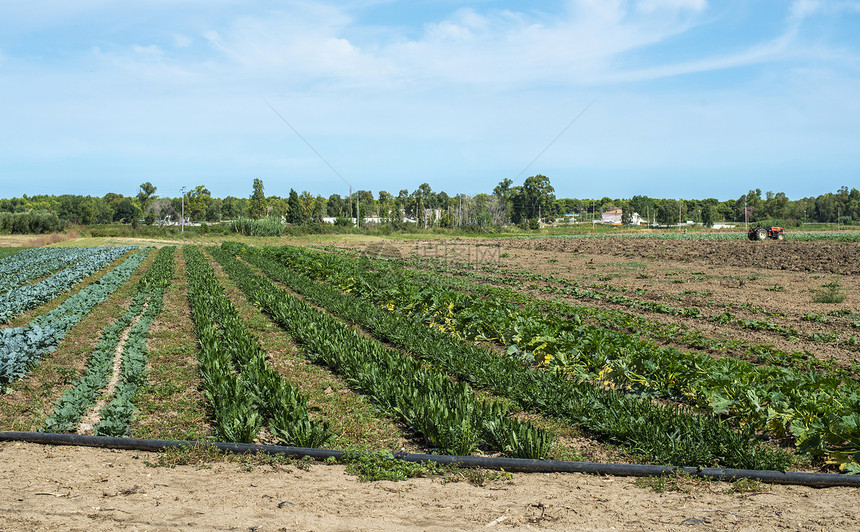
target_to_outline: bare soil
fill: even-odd
[[[673,492],[657,493],[637,485],[633,479],[576,474],[514,474],[510,480],[493,480],[480,487],[464,482],[446,483],[440,478],[413,479],[405,482],[360,482],[339,465],[313,464],[309,466],[259,466],[249,469],[233,463],[218,463],[205,467],[185,466],[153,468],[146,465],[155,458],[153,454],[79,447],[58,447],[6,442],[0,444],[0,528],[7,530],[256,530],[480,530],[493,529],[604,530],[811,530],[857,530],[860,514],[857,488],[818,489],[789,486],[768,486],[762,493],[724,493],[729,484],[716,482],[693,488],[691,493]]]

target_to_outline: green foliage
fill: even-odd
[[[253,185],[253,191],[248,204],[248,208],[249,216],[254,219],[260,219],[267,215],[267,204],[264,192],[263,183],[261,179],[255,178]]]
[[[387,451],[370,452],[366,451],[348,451],[338,459],[339,463],[346,464],[348,473],[356,476],[361,482],[367,482],[384,480],[391,481],[401,481],[410,478],[431,476],[444,474],[448,469],[432,462],[409,462],[395,459],[393,455]]]
[[[129,421],[136,410],[132,401],[138,386],[145,380],[146,368],[145,336],[151,322],[161,309],[163,294],[172,276],[174,247],[163,247],[150,267],[138,282],[129,307],[121,317],[103,330],[100,341],[88,359],[85,375],[56,402],[54,411],[45,422],[44,430],[50,432],[66,432],[75,430],[81,418],[99,397],[111,378],[115,353],[124,330],[130,328],[127,340],[122,348],[121,380],[115,391],[113,400],[99,412],[101,423],[94,428],[97,435],[123,436],[127,434]]]
[[[829,283],[822,284],[822,289],[816,292],[813,296],[813,300],[817,303],[837,304],[843,302],[846,296],[843,291],[838,278],[836,278]]]
[[[284,444],[305,447],[323,446],[331,437],[327,424],[309,421],[307,399],[266,362],[266,354],[255,337],[250,332],[225,294],[212,269],[198,248],[185,246],[183,250],[188,265],[187,272],[191,310],[201,347],[199,366],[203,382],[204,394],[213,408],[216,430],[220,438],[229,441],[250,442],[255,439],[262,426],[267,425],[272,433]]]
[[[230,232],[248,236],[281,236],[284,232],[285,226],[278,217],[271,216],[260,220],[241,217],[230,222]]]
[[[352,386],[369,394],[381,408],[402,420],[417,432],[424,435],[432,445],[449,454],[467,455],[472,453],[483,442],[500,451],[508,450],[515,456],[527,458],[544,458],[549,449],[551,439],[529,424],[514,421],[506,422],[507,410],[502,404],[478,400],[468,385],[462,382],[452,382],[445,373],[421,363],[372,339],[367,338],[338,320],[317,310],[300,299],[290,296],[267,280],[255,274],[244,264],[236,260],[235,253],[242,251],[226,245],[221,249],[212,248],[212,253],[243,291],[288,332],[296,340],[302,344],[309,357],[327,365],[347,376]],[[540,452],[542,455],[519,455],[525,453]],[[488,437],[488,427],[493,429],[493,437]],[[438,343],[430,348],[443,349]],[[317,293],[324,298],[322,290]]]
[[[64,301],[54,309],[35,319],[27,326],[3,329],[0,333],[0,386],[6,385],[13,380],[25,375],[30,365],[38,361],[39,357],[53,350],[66,333],[84,317],[98,304],[103,301],[127,280],[148,254],[151,249],[143,249],[132,255],[119,265],[100,277],[98,281],[84,288]]]
[[[616,443],[626,444],[657,462],[695,465],[725,463],[738,467],[779,467],[786,463],[783,455],[764,450],[750,441],[751,430],[735,431],[714,417],[689,414],[680,408],[662,406],[587,383],[565,379],[562,373],[530,370],[513,358],[502,358],[460,340],[463,335],[485,341],[519,334],[522,339],[536,316],[519,316],[521,310],[485,293],[478,299],[441,288],[447,283],[436,276],[433,280],[414,278],[407,272],[388,264],[377,269],[370,261],[348,259],[299,248],[266,248],[261,252],[232,244],[223,244],[229,255],[240,254],[277,280],[338,316],[366,327],[382,340],[409,351],[421,360],[444,369],[458,378],[515,400],[523,407],[561,418]],[[534,339],[531,348],[536,358],[544,352],[551,337],[544,328],[544,334]],[[505,448],[529,441],[527,435],[509,436]],[[598,367],[605,368],[606,356],[618,346],[606,343],[600,350],[603,362]],[[593,328],[587,341],[600,343],[602,336]],[[467,315],[483,323],[463,328]],[[508,352],[518,352],[527,345],[521,339]],[[484,302],[475,309],[459,305],[478,300]],[[538,320],[533,330],[540,330],[547,322]],[[540,442],[534,438],[526,446],[540,447]],[[311,282],[305,275],[323,280],[324,284]],[[559,359],[565,356],[562,351],[554,350]],[[498,319],[516,323],[492,323]],[[567,322],[575,329],[585,327]]]
[[[45,211],[29,211],[13,213],[0,212],[0,234],[37,234],[57,232],[62,231],[67,222],[59,218],[56,214]]]
[[[51,300],[70,289],[83,279],[101,270],[114,260],[120,257],[133,248],[125,245],[125,247],[75,248],[63,254],[62,262],[71,265],[36,283],[19,286],[8,291],[0,297],[0,322],[4,322],[19,314],[36,306]],[[37,266],[28,270],[28,276],[23,280],[28,281],[36,277],[32,277],[46,271],[42,268]]]
[[[344,290],[402,314],[422,319],[435,329],[456,338],[497,341],[508,347],[507,351],[528,361],[614,388],[648,396],[670,398],[733,419],[745,429],[769,432],[779,437],[794,435],[799,449],[810,456],[835,457],[854,441],[851,419],[844,413],[860,410],[860,393],[856,382],[827,374],[772,366],[759,366],[729,357],[717,358],[658,347],[647,341],[581,323],[585,320],[608,323],[607,312],[584,311],[580,306],[551,302],[534,302],[510,290],[469,283],[425,272],[411,273],[389,263],[383,264],[292,248],[276,248],[265,252],[285,266],[277,272],[278,279],[304,294],[298,281],[288,280],[291,271],[318,278],[334,289]],[[401,322],[389,332],[381,313],[354,301],[338,307],[336,312],[360,323],[367,323],[378,334],[396,345],[414,345],[421,332]],[[618,330],[640,330],[642,325],[631,316],[618,314]],[[781,326],[766,320],[744,320],[746,327],[783,331]],[[248,259],[273,274],[256,254]],[[834,341],[839,336],[818,334],[817,341]],[[775,353],[766,345],[761,353]],[[473,359],[478,355],[470,353],[461,357]],[[408,337],[399,344],[398,333]],[[474,370],[468,370],[469,379],[474,378]],[[824,433],[832,434],[824,440],[820,436]],[[729,323],[737,319],[728,314]]]

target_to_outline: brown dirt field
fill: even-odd
[[[554,251],[564,253],[585,253],[593,255],[606,254],[645,258],[654,260],[687,261],[715,265],[733,264],[742,267],[754,267],[767,269],[848,274],[860,274],[860,263],[857,259],[860,252],[860,244],[855,243],[828,241],[776,241],[750,242],[746,240],[734,241],[678,240],[611,238],[596,239],[586,238],[539,238],[535,239],[504,239],[505,247],[522,249]]]
[[[514,474],[510,480],[493,480],[480,487],[464,482],[446,483],[440,478],[413,479],[405,482],[359,482],[340,465],[280,466],[257,466],[249,470],[235,463],[217,463],[206,467],[149,468],[145,463],[156,459],[151,453],[5,442],[0,444],[0,527],[4,530],[257,530],[484,530],[488,529],[605,530],[691,530],[697,526],[709,530],[856,530],[860,517],[857,488],[818,489],[789,486],[766,486],[765,493],[724,493],[728,485],[717,482],[694,488],[691,493],[669,492],[655,493],[628,478],[573,474]]]

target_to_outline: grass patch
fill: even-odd
[[[834,304],[841,303],[845,300],[846,295],[844,293],[837,277],[831,282],[822,284],[820,290],[813,295],[813,301],[820,303]]]
[[[672,474],[636,478],[634,483],[640,487],[646,488],[656,493],[676,492],[686,494],[704,492],[715,492],[713,485],[716,481],[711,479],[695,476],[683,471],[679,471]],[[760,481],[746,478],[742,478],[730,482],[721,492],[727,494],[733,494],[756,493],[765,491],[765,487]]]
[[[20,251],[28,248],[22,247],[0,247],[0,259],[6,258],[14,255]]]
[[[186,264],[182,253],[176,253],[174,260],[174,277],[165,295],[165,301],[160,314],[151,325],[147,344],[149,355],[149,366],[148,381],[138,392],[135,402],[140,411],[130,425],[131,434],[139,438],[182,440],[204,440],[212,437],[213,431],[209,423],[206,402],[199,390],[200,379],[197,367],[198,344],[191,320],[187,297]]]

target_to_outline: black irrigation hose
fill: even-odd
[[[787,484],[817,487],[834,487],[839,486],[860,487],[860,475],[852,475],[754,470],[682,467],[651,465],[603,463],[487,457],[395,453],[394,458],[410,462],[425,462],[491,469],[503,469],[510,472],[551,472],[588,473],[621,476],[650,476],[667,475],[682,472],[695,476],[727,481],[745,478],[775,484]],[[0,433],[0,441],[17,441],[61,445],[74,445],[133,450],[152,451],[193,446],[204,446],[235,453],[251,453],[280,454],[318,459],[339,458],[348,453],[344,451],[294,447],[222,442],[208,442],[142,439],[50,433],[9,431]]]

